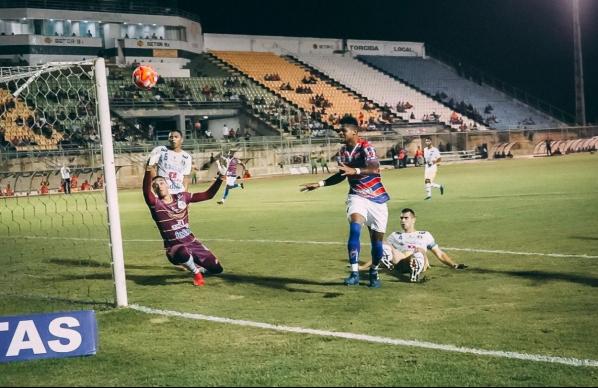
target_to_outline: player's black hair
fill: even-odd
[[[347,114],[343,116],[339,123],[341,124],[339,125],[352,125],[358,127],[358,122],[356,118],[349,114]]]
[[[182,138],[183,136],[184,138],[183,132],[179,129],[172,129],[168,132],[176,132],[180,134]]]
[[[156,176],[152,179],[152,183],[153,183],[158,179],[162,179],[166,180],[166,178],[162,176]]]
[[[401,213],[411,213],[414,218],[416,216],[415,211],[410,208],[405,208],[401,210]]]

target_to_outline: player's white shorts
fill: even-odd
[[[227,176],[226,178],[226,182],[227,186],[234,186],[237,178],[236,176]]]
[[[357,213],[361,215],[365,218],[367,226],[378,232],[385,233],[388,220],[388,208],[386,203],[379,204],[357,195],[349,195],[346,203],[347,205],[347,217],[350,222],[350,215]]]
[[[432,182],[434,182],[437,172],[437,165],[435,164],[430,167],[427,166],[429,165],[426,165],[425,170],[425,179],[428,179]]]

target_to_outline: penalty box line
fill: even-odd
[[[452,251],[459,251],[477,253],[488,253],[506,255],[537,256],[564,258],[577,258],[598,259],[598,256],[583,254],[539,253],[541,252],[522,252],[502,250],[496,250],[472,248],[442,247],[443,250]],[[346,242],[342,242],[298,240],[276,240],[254,239],[236,239],[208,238],[199,241],[210,242],[254,243],[289,244],[324,245],[346,245]],[[91,241],[108,242],[109,240],[105,238],[87,238],[65,237],[39,236],[0,236],[0,239],[15,239],[19,238],[26,239],[66,240],[73,241]],[[139,243],[158,242],[162,243],[162,240],[154,239],[127,239],[122,242],[134,242]]]
[[[598,367],[598,360],[531,354],[507,351],[497,351],[464,347],[446,344],[440,344],[423,341],[398,339],[360,334],[345,332],[339,332],[280,325],[251,321],[211,316],[200,314],[157,309],[133,304],[129,308],[143,313],[171,317],[203,321],[282,332],[344,339],[395,346],[411,347],[425,349],[482,356],[521,360],[535,362],[543,362],[580,367]]]

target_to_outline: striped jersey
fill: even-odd
[[[164,146],[154,148],[150,155],[150,165],[157,164],[157,175],[166,178],[169,188],[169,192],[172,194],[180,193],[185,191],[184,182],[184,177],[191,174],[192,164],[192,158],[186,151],[176,152],[171,150]]]
[[[348,180],[350,188],[349,194],[357,195],[380,204],[387,202],[390,198],[382,183],[380,173],[374,174],[365,174],[348,176]],[[343,145],[339,154],[339,161],[350,167],[363,169],[369,167],[380,165],[373,146],[366,139],[362,139],[353,147]]]

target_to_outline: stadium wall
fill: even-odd
[[[345,46],[342,39],[303,38],[299,37],[261,36],[218,34],[204,34],[204,49],[216,51],[240,51],[273,52],[280,54],[290,53],[329,54],[346,49],[355,55],[413,56],[425,57],[425,43],[411,42],[372,41],[366,40],[347,40]]]
[[[425,43],[411,42],[372,41],[362,40],[347,40],[347,49],[355,55],[369,55],[392,56],[412,56],[425,58]]]
[[[220,142],[197,145],[195,150],[188,150],[197,166],[210,168],[199,171],[198,178],[202,180],[208,180],[215,175],[215,166],[206,166],[212,155],[217,156],[231,149],[237,150],[237,156],[245,162],[253,177],[291,174],[296,173],[303,167],[304,174],[309,172],[309,155],[323,153],[328,158],[331,172],[336,171],[335,156],[339,148],[338,142],[334,139],[313,144],[273,139],[268,143],[248,145],[242,142]],[[538,144],[547,140],[558,141],[594,138],[593,144],[598,147],[598,127],[586,127],[531,131],[499,132],[484,131],[465,133],[440,133],[430,135],[436,145],[450,143],[453,151],[473,150],[485,143],[492,159],[494,150],[502,145],[509,144],[509,149],[514,157],[530,157],[538,150]],[[66,163],[73,167],[84,168],[96,168],[102,165],[99,151],[81,150],[79,154],[62,154],[58,152],[52,156],[38,157],[21,155],[17,158],[6,158],[5,153],[0,159],[0,172],[33,172],[59,170],[62,164]],[[143,164],[154,145],[148,145],[145,150],[134,153],[120,153],[115,155],[116,164],[119,168],[117,176],[119,188],[140,188],[143,172]],[[421,136],[407,136],[395,138],[372,139],[380,159],[388,159],[390,148],[397,145],[403,146],[411,157],[422,142]]]
[[[283,54],[288,52],[295,53],[312,53],[330,54],[343,48],[343,43],[341,39],[310,38],[290,37],[268,36],[235,35],[223,34],[204,34],[204,49],[216,51],[241,51],[272,52]]]

